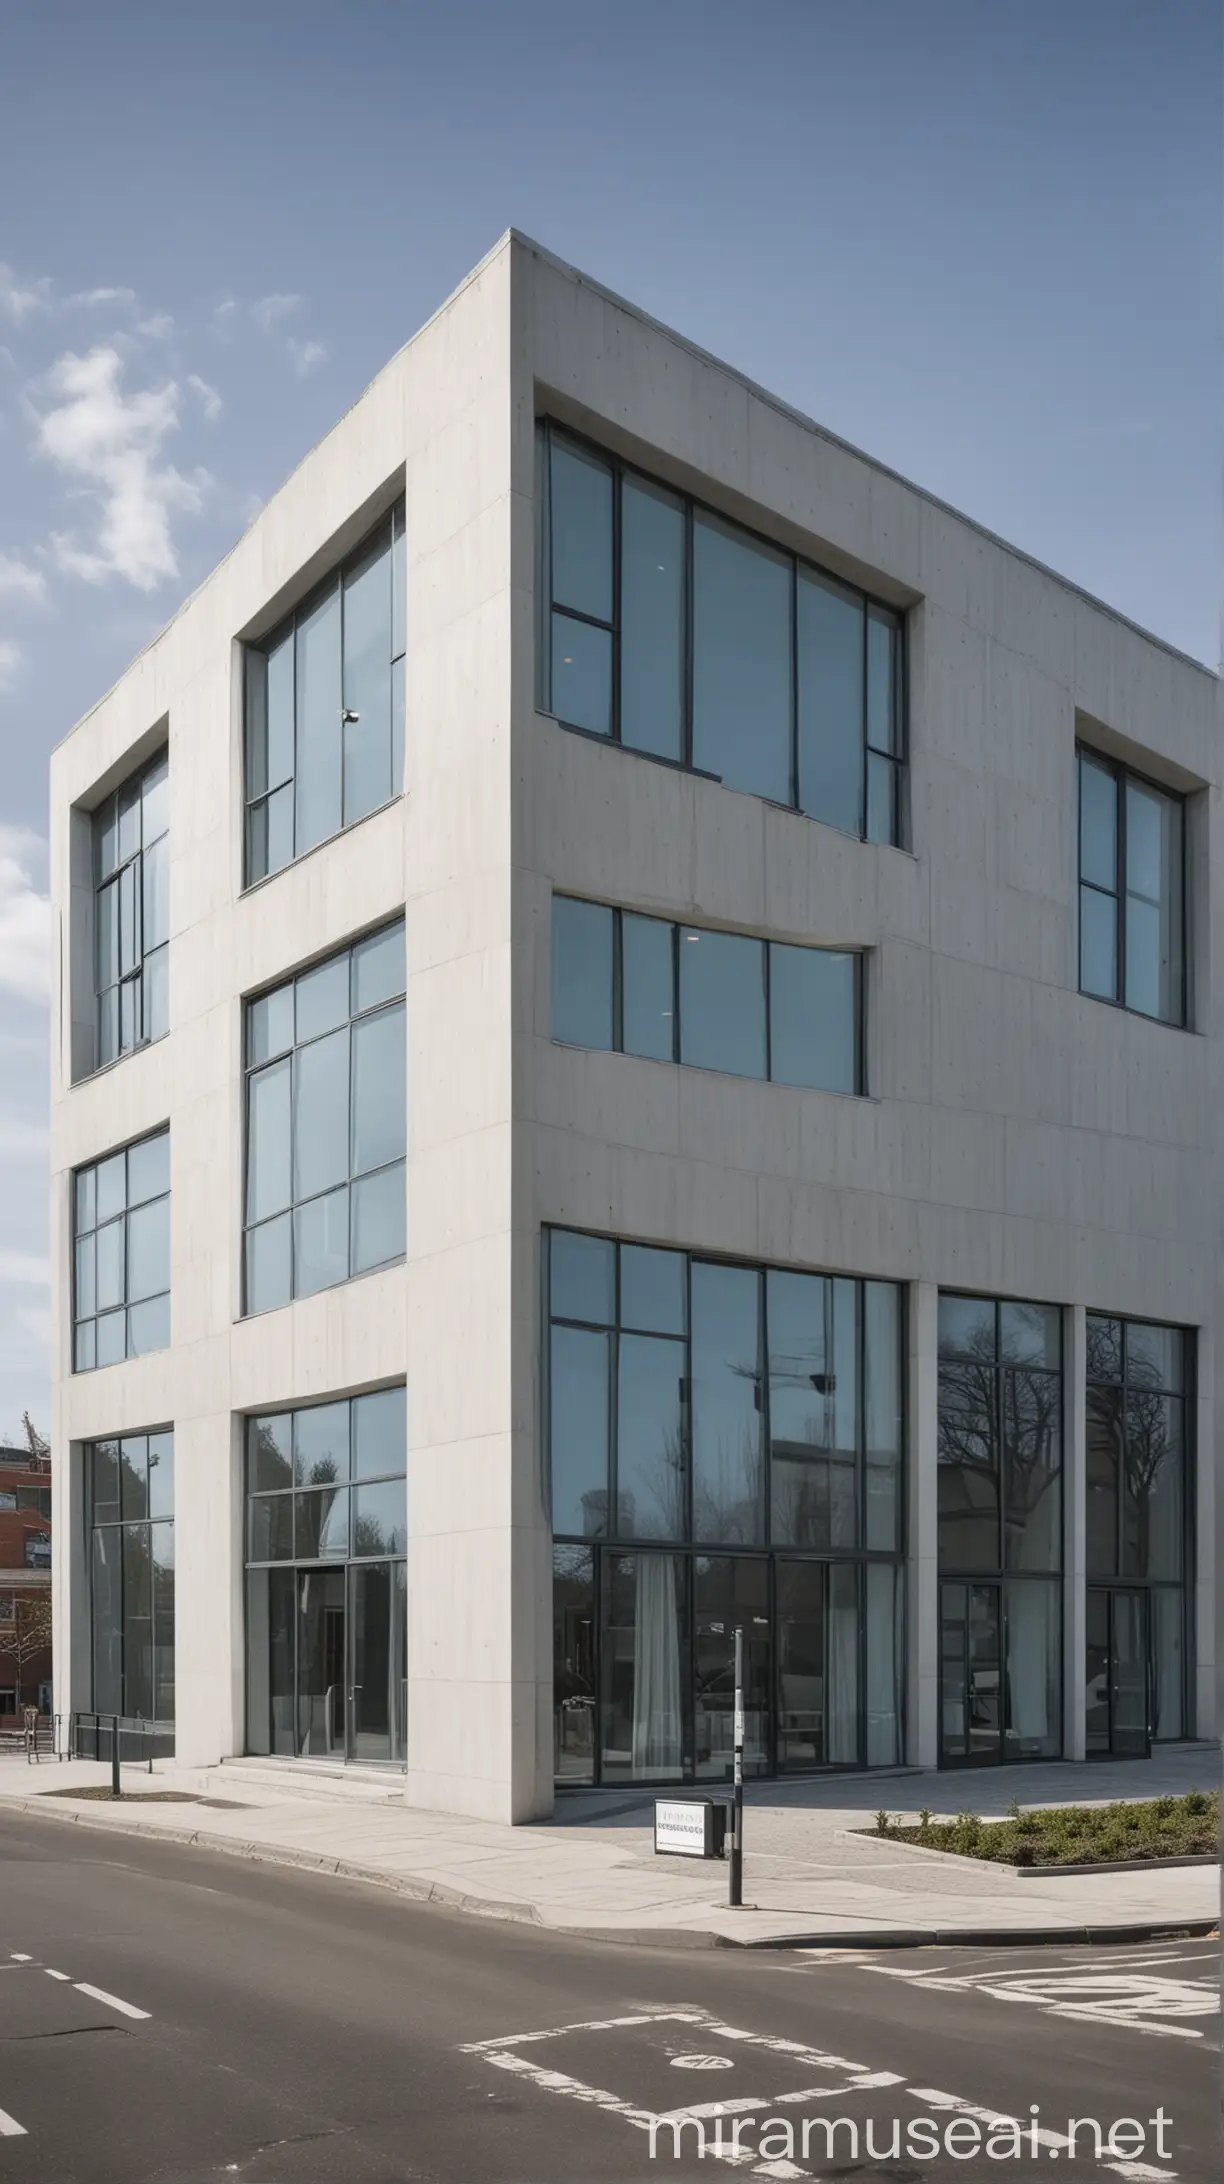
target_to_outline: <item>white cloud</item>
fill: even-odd
[[[139,334],[151,339],[162,340],[170,339],[174,332],[175,323],[172,316],[165,312],[155,312],[150,316],[137,322],[135,331]]]
[[[329,352],[324,344],[314,339],[300,340],[294,337],[289,337],[286,345],[297,375],[306,376],[326,360]]]
[[[45,853],[45,845],[30,830],[0,825],[0,989],[27,1001],[45,1002],[48,994],[51,917],[49,897],[35,884],[34,865]]]
[[[47,276],[22,285],[11,266],[0,262],[0,310],[19,326],[32,313],[49,307],[52,284]]]
[[[4,692],[12,688],[22,659],[21,649],[14,641],[0,638],[0,692]]]
[[[0,553],[0,598],[8,597],[28,600],[32,602],[40,601],[45,597],[46,581],[44,573],[27,562]]]
[[[134,305],[137,299],[136,291],[130,287],[103,286],[69,296],[66,300],[67,307],[95,308],[113,304]]]
[[[294,293],[272,293],[256,301],[251,307],[251,316],[263,332],[268,332],[283,319],[299,310],[305,300],[302,295]]]
[[[213,422],[220,413],[223,406],[221,397],[217,389],[197,374],[191,372],[187,377],[186,384],[199,399],[207,421]]]
[[[49,1263],[46,1257],[36,1254],[0,1248],[0,1283],[32,1287],[48,1287],[50,1279]]]
[[[171,512],[198,508],[211,479],[200,469],[188,477],[161,458],[164,441],[178,428],[179,392],[175,382],[129,394],[122,389],[123,361],[116,347],[101,344],[83,356],[67,352],[51,369],[45,387],[59,402],[38,416],[37,446],[77,485],[82,485],[100,504],[100,516],[95,546],[82,548],[72,535],[53,534],[51,543],[59,567],[94,583],[116,574],[143,591],[177,573],[178,563],[170,528]]]

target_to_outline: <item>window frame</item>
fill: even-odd
[[[401,717],[397,735],[395,671],[407,655],[407,596],[400,602],[399,629],[403,649],[389,654],[391,701],[390,725],[391,793],[381,803],[347,820],[344,816],[344,728],[347,716],[344,700],[345,580],[369,552],[381,532],[387,530],[391,595],[390,642],[395,646],[397,563],[402,549],[401,573],[406,577],[406,497],[403,491],[344,555],[264,634],[242,642],[241,707],[242,812],[242,893],[260,886],[402,797],[406,724]],[[298,691],[296,634],[299,623],[312,615],[334,588],[338,598],[340,699],[339,712],[340,824],[333,832],[300,850],[296,846],[296,786],[298,778]],[[288,636],[293,642],[293,768],[287,776],[253,795],[250,788],[250,663],[253,658],[267,658]],[[291,791],[294,850],[285,862],[253,876],[252,821],[257,808],[266,808],[275,793],[286,786]],[[398,742],[400,780],[395,779]]]
[[[355,1437],[354,1407],[365,1396],[406,1390],[406,1383],[399,1381],[352,1396],[329,1397],[243,1414],[243,1517],[242,1546],[243,1570],[264,1569],[364,1566],[381,1562],[403,1562],[407,1556],[407,1503],[408,1435],[406,1420],[402,1466],[359,1477],[353,1469]],[[289,1485],[267,1489],[252,1488],[253,1456],[252,1441],[264,1419],[287,1417],[292,1423],[299,1415],[344,1404],[347,1414],[348,1468],[343,1478],[323,1484],[298,1483],[291,1475]],[[378,1547],[361,1554],[355,1547],[356,1503],[351,1499],[346,1506],[346,1550],[343,1555],[325,1556],[319,1551],[296,1553],[296,1502],[312,1492],[326,1491],[327,1484],[354,1497],[362,1488],[403,1482],[405,1487],[405,1543],[397,1548]],[[287,1557],[258,1557],[251,1552],[251,1513],[253,1505],[273,1502],[290,1502],[290,1537],[294,1551]]]
[[[91,1075],[113,1067],[129,1055],[169,1035],[169,1019],[156,1033],[147,1029],[149,1013],[146,991],[146,966],[160,953],[166,962],[167,990],[170,940],[169,917],[164,938],[145,950],[144,874],[146,855],[160,842],[165,842],[167,909],[169,892],[169,746],[168,739],[89,810],[92,925],[91,971],[94,1060]],[[133,970],[123,973],[121,932],[117,941],[118,965],[116,978],[104,987],[100,984],[101,898],[113,889],[120,898],[118,913],[121,917],[122,874],[132,870],[133,915],[139,937]],[[160,767],[166,770],[166,822],[159,833],[147,839],[144,832],[145,783]],[[140,820],[140,838],[136,847],[121,859],[118,854],[120,805],[134,787]],[[103,1002],[112,992],[116,997],[116,1052],[102,1056],[102,1028]],[[116,860],[109,872],[101,872],[101,830],[107,813],[112,814],[116,844]],[[134,989],[139,1028],[129,1045],[122,1044],[124,988]]]
[[[404,1262],[406,1251],[367,1268],[353,1270],[353,1187],[362,1180],[400,1167],[407,1188],[407,1112],[405,1107],[405,1152],[394,1159],[355,1173],[353,1169],[354,1063],[352,1028],[400,1010],[407,1044],[407,970],[402,993],[382,998],[357,1011],[353,1006],[353,958],[363,944],[399,929],[406,936],[406,915],[402,912],[358,935],[317,959],[299,966],[242,999],[243,1153],[241,1187],[241,1318],[257,1317]],[[343,1028],[349,1035],[347,1086],[347,1175],[299,1199],[294,1193],[293,1173],[299,1105],[297,1055]],[[251,1174],[251,1083],[284,1063],[289,1062],[289,1197],[285,1205],[255,1221],[247,1220]],[[295,1289],[297,1251],[295,1217],[299,1207],[316,1204],[343,1187],[346,1193],[347,1252],[350,1270],[341,1280],[298,1295]],[[296,1017],[296,988],[298,979],[344,959],[347,968],[348,1012],[341,1022],[327,1027],[298,1044]],[[249,1301],[250,1277],[247,1240],[259,1230],[287,1217],[289,1225],[289,1295],[276,1303],[252,1307]],[[294,1013],[293,1037],[288,1047],[259,1061],[251,1061],[252,1010],[261,1001],[288,988]]]
[[[695,518],[701,514],[788,561],[790,601],[790,680],[789,801],[763,796],[758,800],[847,832],[800,804],[798,581],[801,568],[861,601],[863,628],[859,832],[846,835],[876,847],[909,848],[910,707],[909,702],[909,612],[889,601],[705,500],[641,468],[545,412],[537,417],[537,524],[536,709],[573,733],[719,784],[722,776],[694,763]],[[677,759],[625,741],[621,731],[621,563],[623,482],[628,477],[681,503],[684,513],[681,756]],[[607,466],[611,480],[612,619],[607,621],[568,606],[554,606],[551,506],[551,448],[556,436]],[[554,612],[610,635],[612,658],[609,733],[566,721],[553,707],[551,684],[552,621]],[[873,609],[891,627],[895,649],[894,710],[895,751],[884,751],[871,743],[869,688],[870,629]],[[871,757],[891,766],[891,832],[884,842],[868,833]]]
[[[108,1531],[120,1542],[116,1574],[120,1600],[119,1637],[121,1691],[125,1704],[119,1715],[121,1722],[140,1720],[174,1734],[176,1713],[167,1716],[157,1713],[158,1678],[156,1668],[158,1650],[156,1606],[153,1595],[152,1532],[164,1527],[174,1536],[177,1528],[177,1487],[171,1515],[149,1516],[147,1508],[143,1516],[126,1516],[120,1500],[116,1517],[97,1522],[94,1515],[93,1466],[96,1450],[109,1441],[116,1451],[116,1465],[122,1463],[118,1453],[124,1440],[143,1439],[147,1464],[149,1442],[154,1436],[169,1435],[173,1450],[174,1426],[168,1423],[138,1429],[134,1432],[97,1437],[84,1444],[81,1482],[89,1601],[89,1679],[91,1700],[97,1700],[95,1565],[94,1540],[97,1531]],[[126,1616],[126,1535],[131,1528],[139,1526],[148,1537],[150,1553],[150,1689],[153,1710],[145,1717],[127,1711],[128,1635]],[[171,1649],[175,1665],[174,1693],[177,1710],[177,1564],[172,1554],[171,1567],[176,1570],[174,1638]]]
[[[940,1516],[936,1494],[936,1557],[939,1582],[957,1583],[1064,1582],[1068,1548],[1067,1442],[1065,1417],[1067,1346],[1063,1306],[1039,1299],[980,1293],[940,1287],[937,1299],[962,1299],[993,1308],[994,1340],[991,1358],[975,1360],[942,1351],[936,1331],[936,1380],[945,1366],[956,1370],[968,1363],[990,1373],[991,1438],[998,1495],[995,1561],[968,1564],[943,1558]],[[1006,1558],[1009,1510],[1007,1489],[1005,1385],[1016,1373],[1058,1382],[1058,1562],[1055,1570],[1037,1570],[1009,1565]],[[1059,1359],[1057,1367],[1006,1360],[1001,1351],[1001,1314],[1004,1307],[1030,1305],[1057,1314]]]
[[[768,938],[760,934],[672,919],[553,888],[550,899],[550,1039],[553,1044],[576,1051],[629,1054],[636,1059],[660,1062],[665,1066],[701,1069],[708,1074],[732,1075],[744,1082],[771,1083],[791,1090],[826,1092],[836,1097],[861,1098],[869,1097],[866,1072],[867,948],[838,947]],[[764,950],[762,970],[765,1070],[762,1076],[719,1070],[717,1066],[685,1059],[683,1046],[681,949],[687,932],[752,941]],[[848,1088],[815,1086],[773,1076],[773,950],[788,947],[813,955],[852,959],[852,1083]],[[560,901],[608,911],[612,919],[611,974],[611,1010],[612,1042],[609,1047],[590,1046],[560,1037],[554,1026],[556,906]],[[672,986],[672,1056],[643,1056],[624,1046],[624,920],[627,916],[655,923],[669,932]]]
[[[169,1208],[172,1196],[172,1177],[163,1191],[131,1203],[128,1161],[131,1151],[160,1137],[166,1138],[168,1173],[170,1154],[170,1126],[168,1122],[120,1146],[101,1154],[73,1169],[71,1195],[71,1372],[75,1374],[105,1369],[107,1364],[129,1363],[134,1357],[157,1354],[157,1350],[135,1351],[129,1347],[131,1310],[136,1306],[164,1299],[171,1310],[173,1259],[168,1257],[166,1288],[132,1300],[128,1292],[130,1264],[128,1227],[133,1213],[164,1201]],[[95,1292],[93,1313],[78,1313],[78,1245],[87,1238],[95,1240],[103,1228],[122,1223],[123,1301],[100,1314],[97,1304],[95,1262]],[[112,1159],[121,1156],[124,1161],[124,1204],[121,1212],[99,1224],[95,1200],[93,1224],[80,1227],[78,1205],[82,1178],[89,1173],[96,1179],[97,1171]],[[98,1364],[96,1353],[98,1319],[121,1311],[124,1317],[124,1356]],[[77,1363],[77,1332],[86,1325],[94,1327],[94,1363],[85,1365]],[[166,1342],[157,1348],[169,1349],[172,1337],[172,1321]]]
[[[1076,744],[1076,984],[1078,992],[1089,1000],[1173,1029],[1192,1030],[1188,868],[1189,860],[1188,795],[1078,738]],[[1167,1016],[1143,1010],[1127,999],[1127,869],[1129,828],[1125,790],[1130,782],[1163,798],[1177,809],[1180,859],[1180,899],[1177,922],[1180,957],[1176,1013]],[[1113,779],[1115,800],[1114,885],[1112,891],[1084,877],[1082,863],[1083,783],[1085,763],[1093,765]],[[1115,993],[1101,994],[1083,986],[1082,905],[1085,891],[1114,903]]]

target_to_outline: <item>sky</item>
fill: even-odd
[[[515,225],[823,423],[1201,660],[1219,662],[1224,358],[1221,294],[1221,16],[1210,0],[463,0],[211,0],[205,9],[123,0],[0,0],[0,1345],[0,1439],[15,1436],[24,1409],[48,1422],[46,785],[48,753],[230,546],[269,494],[509,225]]]

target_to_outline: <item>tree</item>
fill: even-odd
[[[16,1669],[17,1707],[21,1708],[23,1675],[30,1663],[49,1650],[52,1644],[52,1605],[48,1592],[32,1596],[17,1594],[14,1604],[14,1621],[10,1624],[0,1624],[0,1657],[11,1659]]]

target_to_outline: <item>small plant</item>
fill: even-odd
[[[898,1841],[923,1844],[952,1854],[1031,1867],[1141,1863],[1172,1856],[1216,1857],[1220,1811],[1219,1796],[1195,1790],[1182,1797],[1119,1801],[1105,1805],[1022,1809],[1013,1802],[1008,1820],[986,1824],[970,1809],[949,1820],[934,1820],[929,1808],[922,1808],[913,1824],[883,1813],[877,1815],[877,1832]]]
[[[1204,1815],[1209,1811],[1212,1801],[1206,1794],[1197,1788],[1192,1788],[1183,1798],[1182,1803],[1185,1813],[1190,1816],[1197,1817]]]
[[[875,1825],[877,1836],[887,1837],[892,1831],[892,1824],[888,1811],[882,1808],[876,1812]]]
[[[930,1807],[923,1807],[919,1813],[919,1840],[926,1841],[930,1838],[932,1814]]]

